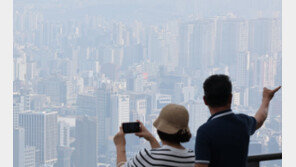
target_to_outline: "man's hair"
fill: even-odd
[[[232,85],[230,80],[228,76],[220,74],[221,75],[213,75],[207,78],[203,84],[204,94],[205,100],[209,107],[221,107],[227,105],[232,92]]]
[[[182,143],[187,142],[189,141],[191,137],[191,133],[188,131],[180,130],[175,134],[169,134],[162,132],[158,130],[157,131],[157,132],[161,140],[170,142],[175,143]]]

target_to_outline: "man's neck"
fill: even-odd
[[[211,115],[218,113],[222,111],[229,110],[231,109],[231,106],[229,105],[221,107],[213,107],[215,108],[209,107],[209,108]]]

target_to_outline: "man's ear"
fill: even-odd
[[[208,104],[204,95],[203,98],[204,104],[208,106]]]
[[[228,104],[231,104],[232,102],[233,95],[231,94],[229,95]]]

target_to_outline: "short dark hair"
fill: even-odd
[[[220,75],[215,74],[217,75],[212,75],[206,79],[204,83],[203,82],[204,96],[205,100],[207,104],[211,107],[221,107],[227,105],[232,92],[232,85],[230,79],[227,75],[219,74]]]
[[[182,143],[187,142],[189,141],[191,137],[191,133],[188,131],[180,130],[175,134],[169,134],[162,132],[158,130],[157,131],[157,132],[161,140],[170,142],[175,143]]]

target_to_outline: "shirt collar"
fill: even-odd
[[[209,121],[217,118],[220,117],[231,114],[233,114],[232,110],[230,109],[226,110],[224,110],[216,113],[212,115],[211,116],[208,120]]]

